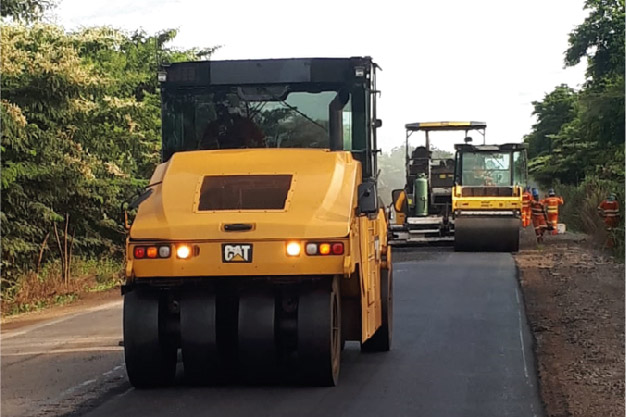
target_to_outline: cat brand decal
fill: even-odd
[[[253,249],[251,244],[222,244],[222,263],[252,263],[252,249]]]

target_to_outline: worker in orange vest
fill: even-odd
[[[607,242],[607,247],[613,247],[615,242],[612,233],[613,229],[618,225],[619,221],[619,204],[616,198],[615,194],[610,194],[608,198],[602,201],[598,207],[598,212],[603,219],[605,224],[606,229],[609,233],[609,239]]]
[[[547,209],[548,221],[552,228],[552,234],[554,235],[558,233],[557,229],[559,209],[559,206],[564,203],[562,197],[556,197],[554,189],[550,189],[548,193],[548,197],[543,200],[542,202]]]
[[[530,187],[528,185],[524,191],[522,195],[522,209],[521,213],[522,221],[522,226],[527,227],[531,222],[531,209],[530,204],[531,206],[532,195],[530,191]]]
[[[531,212],[533,227],[534,225],[537,241],[537,243],[543,243],[543,236],[546,230],[552,230],[552,226],[548,222],[548,218],[545,209],[544,205],[539,199],[539,194],[537,189],[533,187],[532,192],[533,198],[530,203]]]

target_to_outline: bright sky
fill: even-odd
[[[385,151],[404,144],[405,123],[450,120],[487,122],[487,143],[520,142],[534,122],[532,102],[562,83],[578,88],[584,81],[585,64],[564,70],[563,59],[570,31],[585,19],[584,0],[530,0],[514,2],[498,0],[396,1],[316,0],[312,2],[267,0],[251,0],[208,2],[192,0],[61,0],[55,14],[58,23],[69,29],[85,26],[106,25],[129,30],[142,28],[151,34],[163,29],[178,28],[180,33],[172,46],[189,48],[223,45],[213,56],[214,60],[229,59],[372,56],[383,69],[378,78],[378,87],[383,91],[379,104],[379,117],[384,121],[379,133],[379,144]],[[431,134],[433,146],[450,150],[464,136],[457,134]]]

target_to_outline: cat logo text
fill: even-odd
[[[252,244],[222,244],[222,263],[252,263]]]

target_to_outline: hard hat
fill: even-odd
[[[548,194],[550,197],[555,196],[555,192],[554,189],[549,189]]]
[[[616,195],[613,193],[611,193],[608,198],[609,201],[614,201],[616,199]]]
[[[535,199],[538,199],[539,197],[539,193],[537,188],[532,188],[532,194]]]
[[[526,186],[525,189],[525,191],[530,192],[531,188],[530,186]]]

